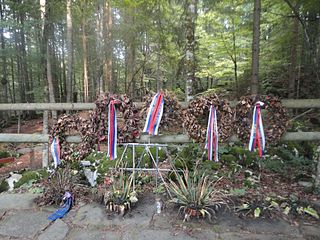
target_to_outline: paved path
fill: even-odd
[[[32,202],[36,195],[32,194],[0,194],[0,239],[6,240],[9,239],[29,240],[33,239],[44,240],[60,240],[64,239],[77,240],[92,240],[96,239],[119,240],[144,240],[148,239],[157,240],[180,240],[199,239],[204,240],[208,239],[213,240],[218,239],[229,240],[227,239],[249,240],[255,239],[270,240],[290,239],[291,240],[303,240],[320,239],[320,226],[306,225],[293,226],[284,221],[278,220],[245,220],[226,214],[219,216],[216,222],[210,224],[202,222],[183,223],[170,211],[165,211],[160,215],[154,215],[154,205],[151,199],[142,200],[134,210],[123,218],[116,216],[111,216],[107,214],[101,205],[95,204],[90,204],[78,206],[71,210],[65,218],[52,222],[47,220],[48,215],[56,209],[52,207],[39,208]]]

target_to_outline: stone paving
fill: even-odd
[[[145,240],[149,239],[156,240],[166,239],[170,240],[199,239],[204,240],[227,239],[247,240],[251,239],[276,240],[288,239],[293,240],[312,240],[320,239],[320,230],[319,226],[301,223],[297,226],[290,225],[289,223],[281,220],[269,220],[263,219],[253,220],[249,219],[244,220],[227,213],[223,214],[213,223],[208,223],[195,221],[187,223],[183,223],[172,211],[165,210],[159,215],[154,215],[154,205],[151,199],[142,202],[134,209],[123,218],[118,216],[109,216],[101,205],[95,203],[74,207],[63,219],[52,222],[46,219],[56,208],[50,207],[39,208],[32,201],[37,195],[28,193],[24,194],[13,194],[5,193],[0,195],[0,239],[9,240],[9,239],[28,240],[34,239],[43,240],[61,240],[65,239],[76,240],[92,240],[96,239],[119,240]]]

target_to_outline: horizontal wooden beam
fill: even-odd
[[[95,108],[95,103],[16,103],[14,104],[0,104],[0,111],[17,111],[38,110],[91,110]],[[320,99],[283,99],[282,104],[287,108],[293,109],[314,108],[320,108]],[[134,102],[136,107],[141,108],[144,103],[140,102]],[[183,108],[187,107],[187,102],[180,102]],[[237,103],[232,100],[231,105],[233,106]]]
[[[15,158],[13,157],[9,157],[5,158],[1,158],[0,160],[0,164],[11,163],[15,161]]]
[[[0,104],[0,111],[10,110],[13,111],[18,111],[37,110],[88,110],[96,108],[94,103],[16,103],[14,104]]]
[[[49,134],[0,134],[0,142],[24,143],[47,143],[49,140]],[[152,137],[147,136],[149,135],[143,135],[135,142],[144,143],[185,143],[190,143],[194,141],[187,136],[188,135],[181,134],[179,135],[163,135]],[[288,132],[283,135],[281,141],[320,141],[320,132]],[[81,136],[67,136],[67,142],[77,143],[81,142]],[[231,141],[236,141],[236,137],[234,135],[231,139]]]

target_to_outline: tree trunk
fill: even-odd
[[[289,73],[288,96],[291,99],[295,97],[296,96],[295,92],[296,78],[296,69],[297,51],[299,36],[299,23],[298,19],[295,18],[294,20],[293,27],[293,36],[291,48],[291,54],[290,61],[291,63],[289,69]]]
[[[186,42],[185,62],[186,76],[187,74],[186,85],[186,101],[190,100],[194,94],[198,92],[198,87],[195,76],[196,65],[195,60],[196,62],[195,55],[195,43],[196,45],[195,36],[195,23],[197,15],[197,0],[186,0],[186,35],[187,44]]]
[[[88,71],[88,64],[87,47],[86,25],[86,22],[84,10],[85,9],[83,6],[82,27],[82,39],[83,57],[83,82],[84,102],[88,102],[89,100],[89,88]],[[84,4],[86,4],[85,2]]]
[[[233,48],[233,57],[234,71],[234,75],[236,87],[236,97],[239,97],[240,92],[239,94],[240,88],[239,90],[238,76],[237,72],[238,68],[237,55],[236,41],[235,28],[235,24],[233,16],[232,18],[232,24],[233,28],[232,32]]]
[[[73,57],[72,38],[72,17],[71,8],[72,0],[67,0],[67,14],[66,18],[67,24],[67,68],[67,77],[66,88],[67,92],[66,97],[67,102],[72,102],[72,95],[73,90],[72,88],[72,84],[73,78],[72,80],[73,72],[72,68],[73,66]]]
[[[252,53],[252,68],[251,89],[251,94],[256,95],[258,94],[259,90],[259,62],[260,42],[260,22],[261,4],[261,0],[255,0],[254,5],[254,11],[253,28],[253,32]]]
[[[135,48],[136,34],[132,28],[130,27],[130,29],[127,34],[125,40],[126,60],[125,58],[126,64],[126,79],[125,83],[127,91],[130,92],[130,96],[133,98],[137,97],[136,96],[136,83],[134,74],[135,68],[136,50]],[[124,20],[127,27],[132,26],[134,26],[135,20],[134,16],[135,12],[135,9],[129,9],[123,13],[125,14],[124,19]]]
[[[114,89],[112,81],[112,29],[112,10],[110,0],[105,0],[104,9],[104,26],[103,30],[104,40],[104,48],[105,58],[103,68],[103,73],[105,85],[105,91],[108,92],[113,93]]]
[[[158,49],[157,56],[157,92],[159,92],[162,88],[161,70],[160,68],[161,64],[161,6],[159,1],[157,1],[158,7],[158,20],[157,18],[158,26],[158,34],[157,51]]]
[[[318,146],[317,149],[316,156],[317,166],[315,180],[315,190],[319,192],[320,192],[320,146]]]
[[[7,92],[8,86],[8,82],[7,65],[7,61],[5,53],[5,44],[4,31],[2,26],[1,25],[0,32],[1,43],[2,57],[2,72],[1,83],[3,91],[3,96],[2,94],[3,99],[1,100],[0,98],[0,102],[3,103],[7,103],[8,101],[8,90]],[[0,3],[0,15],[1,23],[4,19],[4,13],[3,15],[4,4],[2,0]],[[4,121],[8,122],[8,113],[4,111],[0,111],[0,118],[6,120]]]
[[[96,57],[98,64],[96,64],[95,72],[96,71],[97,72],[95,81],[96,89],[95,88],[96,94],[102,94],[104,89],[103,82],[103,63],[104,59],[103,55],[104,49],[102,44],[103,42],[103,10],[104,8],[103,4],[103,0],[97,0],[96,9],[97,16],[96,19]]]

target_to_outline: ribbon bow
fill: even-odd
[[[217,117],[216,108],[212,105],[211,104],[210,109],[208,122],[207,129],[206,140],[206,144],[205,148],[208,149],[208,160],[212,160],[213,156],[213,151],[214,153],[214,160],[217,161],[218,161],[218,136]]]
[[[116,158],[117,158],[117,134],[117,121],[115,105],[115,101],[113,99],[109,104],[108,123],[108,152],[107,156],[110,157],[111,160],[113,160]]]
[[[254,151],[255,148],[258,147],[259,155],[261,157],[263,156],[265,148],[265,137],[262,119],[261,112],[261,107],[265,104],[262,102],[258,101],[255,105],[253,112],[253,116],[249,145],[249,151]]]
[[[150,106],[147,117],[146,122],[144,127],[143,132],[147,132],[151,135],[156,135],[158,134],[158,130],[162,116],[163,112],[164,104],[164,98],[163,93],[157,93],[153,98],[153,99]]]
[[[60,159],[60,149],[59,138],[57,137],[55,137],[52,142],[51,147],[51,152],[54,162],[54,166],[56,169],[61,162]]]

